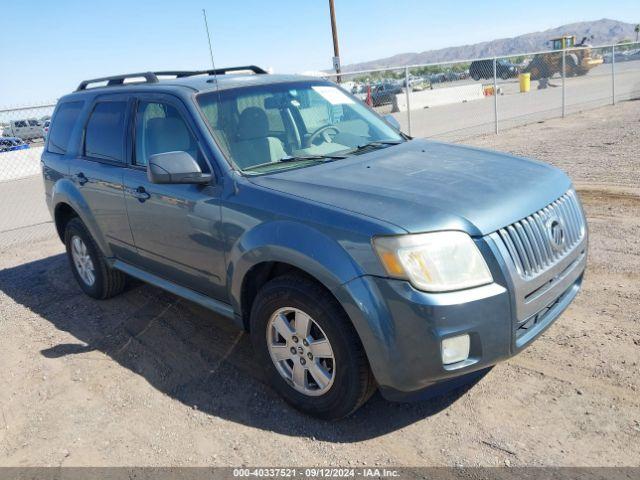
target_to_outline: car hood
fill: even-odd
[[[468,147],[424,140],[413,140],[398,145],[324,164],[249,178],[257,185],[388,222],[412,233],[450,229],[466,231],[472,235],[485,235],[523,218],[551,203],[570,188],[571,182],[561,170],[546,164],[501,153]]]

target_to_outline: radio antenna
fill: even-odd
[[[210,58],[213,70],[213,74],[216,85],[216,88],[218,88],[218,84],[216,70],[213,53],[210,33],[207,20],[206,10],[202,9],[206,33],[207,33],[208,43],[210,54]]]

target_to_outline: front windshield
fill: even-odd
[[[247,173],[260,173],[312,164],[318,160],[329,160],[356,153],[367,145],[385,146],[403,141],[402,136],[362,104],[336,86],[328,82],[297,82],[246,87],[209,92],[198,96],[198,102],[214,137],[220,147],[237,168]]]

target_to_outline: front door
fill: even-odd
[[[151,95],[139,96],[136,110],[134,133],[134,145],[131,164],[124,177],[125,196],[130,225],[138,255],[137,265],[148,272],[216,299],[226,301],[224,244],[221,234],[220,222],[221,218],[219,197],[220,189],[215,180],[209,185],[181,184],[153,184],[147,179],[146,168],[149,157],[156,154],[174,151],[186,151],[196,159],[204,172],[212,172],[211,168],[204,156],[194,128],[184,107],[178,100],[166,95]]]

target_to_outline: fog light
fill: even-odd
[[[447,338],[442,341],[442,360],[444,365],[447,365],[459,362],[465,360],[469,357],[470,343],[470,339],[469,335],[465,334],[459,336]]]

